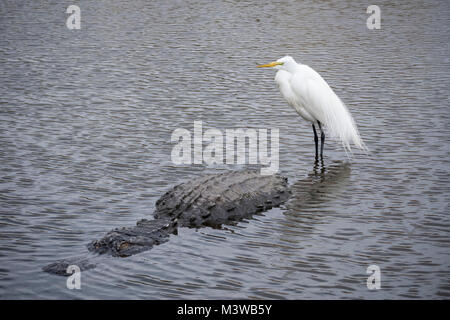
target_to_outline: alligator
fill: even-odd
[[[172,234],[176,234],[179,227],[199,228],[206,227],[220,228],[224,225],[234,224],[255,214],[279,206],[289,198],[290,194],[287,178],[278,175],[261,175],[258,171],[244,170],[205,175],[178,185],[167,192],[157,201],[153,219],[143,219],[137,222],[136,226],[119,228],[110,231],[103,238],[93,241],[87,245],[89,251],[97,255],[108,254],[117,257],[127,257],[150,249],[154,246],[166,242]],[[68,265],[76,265],[82,270],[94,269],[96,265],[91,256],[73,257],[57,261],[43,268],[44,271],[54,274],[66,276],[71,275],[66,272]]]

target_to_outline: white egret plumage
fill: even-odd
[[[278,70],[275,80],[282,95],[289,105],[293,107],[302,118],[312,123],[316,150],[316,159],[318,159],[318,138],[315,125],[318,125],[321,135],[321,141],[320,156],[323,160],[323,150],[325,138],[324,128],[330,136],[340,141],[346,151],[351,151],[351,144],[362,150],[367,150],[358,132],[356,124],[347,108],[323,78],[314,70],[306,65],[297,63],[291,56],[286,56],[273,62],[257,67],[272,67]]]

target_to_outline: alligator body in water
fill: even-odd
[[[219,227],[224,224],[231,224],[274,207],[278,206],[287,200],[290,194],[287,179],[278,175],[263,176],[256,171],[246,170],[206,175],[178,185],[163,195],[156,203],[156,209],[152,220],[143,219],[137,222],[136,226],[116,229],[109,232],[103,238],[91,242],[88,246],[89,251],[100,254],[108,253],[114,256],[125,257],[151,249],[155,245],[166,242],[171,234],[176,234],[178,227],[189,227],[193,228],[210,227]],[[42,269],[47,272],[60,275],[67,275],[66,270],[69,265],[77,265],[81,270],[94,269],[95,265],[90,257],[73,257],[50,264]]]

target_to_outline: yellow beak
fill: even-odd
[[[279,62],[275,61],[264,65],[260,65],[256,66],[259,68],[268,67],[273,67],[279,65],[283,65],[283,62]]]

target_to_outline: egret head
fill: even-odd
[[[275,69],[288,71],[293,69],[297,64],[295,60],[290,56],[286,56],[281,58],[276,61],[263,65],[256,66],[260,68],[267,67],[272,67]]]

